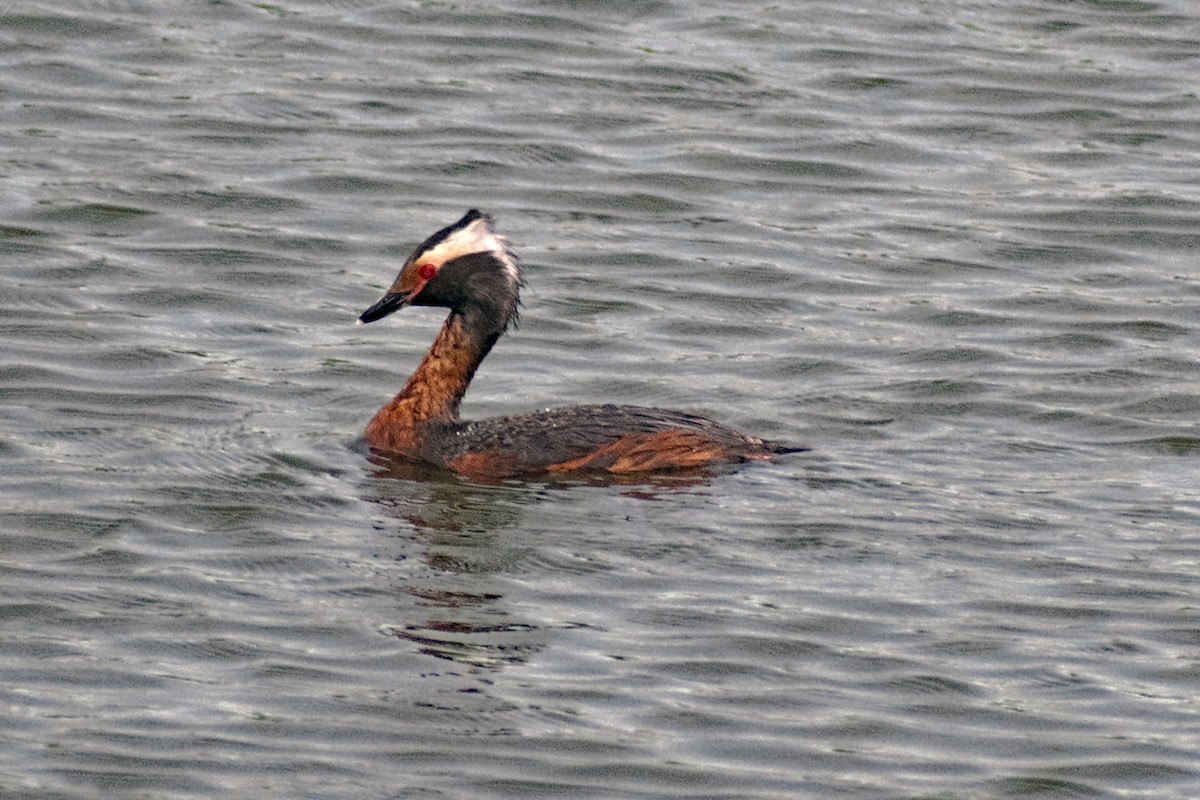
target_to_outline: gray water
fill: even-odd
[[[0,10],[0,788],[3,798],[1112,798],[1200,797],[1200,376],[1200,7],[1184,0],[987,3],[394,3],[371,0],[17,2]],[[480,484],[445,476],[380,474],[357,443],[363,425],[417,364],[442,314],[415,308],[370,327],[353,326],[419,240],[476,205],[494,213],[527,265],[522,323],[484,363],[463,412],[476,417],[572,403],[626,402],[695,410],[763,436],[807,444],[812,452],[704,477],[618,485]]]

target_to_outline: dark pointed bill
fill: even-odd
[[[405,292],[389,293],[384,295],[374,304],[362,313],[357,321],[357,324],[369,323],[380,319],[406,306],[411,295]]]

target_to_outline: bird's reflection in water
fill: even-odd
[[[386,454],[367,451],[364,444],[362,448],[376,468],[373,477],[425,483],[450,483],[462,486],[491,487],[505,487],[539,497],[549,490],[583,487],[617,488],[623,495],[651,500],[674,491],[691,489],[708,484],[714,477],[736,471],[736,465],[720,465],[656,472],[618,474],[601,472],[581,472],[538,476],[534,478],[499,478],[495,479],[459,476],[449,470],[420,461],[393,457]]]
[[[531,506],[557,493],[598,486],[615,487],[624,495],[651,500],[673,491],[692,490],[712,479],[712,471],[635,476],[604,476],[591,481],[574,475],[570,481],[529,483],[512,481],[478,482],[423,463],[372,457],[375,467],[364,498],[376,504],[389,517],[400,522],[394,541],[403,545],[395,560],[420,559],[399,590],[415,600],[413,608],[422,610],[421,619],[384,626],[395,637],[414,643],[424,654],[481,669],[495,669],[519,663],[546,646],[550,631],[529,621],[517,619],[506,597],[508,578],[536,568],[540,561],[537,549],[544,541],[523,530],[523,517]],[[415,544],[419,553],[412,553],[409,544]]]
[[[516,619],[505,601],[507,574],[516,573],[531,556],[531,546],[508,534],[517,528],[527,496],[519,488],[470,482],[426,465],[380,460],[367,488],[366,499],[376,504],[387,516],[400,522],[392,541],[399,547],[390,557],[398,561],[414,560],[399,591],[413,599],[406,612],[412,619],[384,624],[384,629],[396,637],[413,643],[421,653],[477,670],[497,669],[523,661],[545,645],[545,634],[534,624]]]

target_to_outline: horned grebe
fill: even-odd
[[[414,251],[387,292],[360,316],[358,324],[373,322],[409,305],[446,307],[451,311],[427,354],[400,393],[376,414],[365,429],[365,441],[373,451],[405,460],[424,462],[472,477],[493,478],[579,472],[631,473],[695,468],[718,464],[770,459],[775,454],[803,450],[751,437],[700,416],[657,408],[611,405],[578,406],[468,422],[459,418],[459,406],[476,369],[517,314],[522,275],[519,262],[505,238],[494,231],[491,217],[472,209],[462,219],[430,236]]]

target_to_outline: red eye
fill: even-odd
[[[437,272],[437,268],[431,263],[420,264],[418,268],[418,276],[424,281],[430,280]]]

